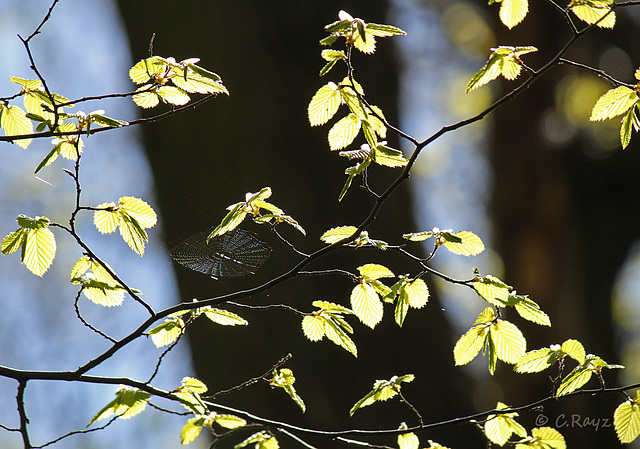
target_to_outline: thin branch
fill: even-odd
[[[32,449],[28,428],[29,420],[26,413],[24,399],[24,395],[26,388],[28,379],[20,379],[19,382],[16,399],[17,401],[17,405],[20,421],[20,433],[21,433],[24,446],[24,449]]]
[[[292,354],[288,354],[281,359],[273,366],[267,371],[263,374],[257,377],[252,378],[246,381],[241,384],[228,389],[219,391],[211,395],[203,396],[203,398],[213,399],[218,396],[231,393],[231,392],[240,390],[245,388],[267,378],[272,375],[273,371],[277,370],[281,366],[285,364],[286,362],[292,358]]]
[[[89,429],[85,429],[68,432],[68,433],[46,443],[40,446],[33,446],[34,449],[40,449],[49,446],[69,437],[74,435],[91,433],[92,432],[104,430],[106,428],[116,421],[120,416],[116,416],[112,418],[105,424],[103,426]]]
[[[83,325],[87,327],[93,331],[113,343],[117,341],[104,332],[98,329],[86,321],[80,312],[78,303],[81,295],[85,287],[81,287],[78,292],[75,298],[74,303],[74,307],[76,315]]]
[[[40,31],[45,24],[50,18],[55,7],[59,0],[53,0],[53,1],[47,13],[41,22],[38,26],[32,33],[32,34],[28,36],[26,40],[22,41],[27,43],[38,34],[40,33]]]

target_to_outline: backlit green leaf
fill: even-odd
[[[1,250],[2,254],[7,255],[17,251],[17,249],[22,247],[26,238],[29,229],[22,228],[22,227],[4,237],[1,244]]]
[[[625,114],[623,118],[620,130],[620,135],[621,145],[624,150],[630,142],[632,134],[632,130],[638,131],[638,119],[635,113],[636,107],[631,107]]]
[[[429,298],[429,290],[426,284],[422,279],[418,278],[407,284],[405,284],[401,291],[404,291],[408,298],[409,305],[413,308],[420,308],[424,307],[427,303]]]
[[[566,444],[563,436],[556,429],[549,427],[541,427],[531,429],[531,435],[519,441],[516,445],[516,449],[525,449],[529,448],[534,449],[538,449],[542,448],[547,449],[566,449]]]
[[[318,126],[327,123],[336,113],[341,103],[342,99],[341,94],[336,83],[330,82],[319,89],[312,98],[308,106],[308,116],[311,126]]]
[[[352,143],[359,132],[361,127],[361,120],[353,113],[351,113],[341,119],[333,125],[329,132],[328,137],[329,144],[332,151],[343,149]]]
[[[637,94],[631,89],[625,86],[620,86],[610,90],[601,96],[594,105],[590,119],[592,121],[600,121],[613,118],[624,114],[636,104],[639,99]]]
[[[624,402],[617,407],[614,413],[614,426],[618,437],[621,443],[630,443],[636,439],[640,433],[640,407],[638,404],[640,401],[640,390],[636,390],[636,397],[629,401]]]
[[[86,297],[96,304],[109,307],[121,305],[123,301],[125,291],[123,287],[117,283],[105,268],[87,256],[83,256],[74,265],[71,271],[71,280],[73,284],[81,283],[83,286],[83,292]]]
[[[187,445],[194,441],[199,435],[203,427],[206,423],[206,417],[202,416],[189,419],[183,427],[181,431],[180,440],[183,445]]]
[[[413,433],[402,434],[398,435],[397,440],[398,445],[399,449],[419,449],[419,438]]]
[[[147,109],[152,108],[158,105],[160,101],[160,98],[157,93],[157,89],[149,90],[150,85],[144,85],[137,89],[140,92],[133,95],[132,98],[133,102],[140,107]]]
[[[152,228],[157,222],[157,216],[154,210],[144,201],[138,198],[127,196],[119,199],[119,203],[121,207],[122,212],[135,220],[141,228]]]
[[[23,245],[22,263],[35,275],[42,277],[51,265],[56,253],[56,241],[53,233],[46,226],[33,229],[27,232],[24,247]]]
[[[123,213],[122,218],[119,225],[120,233],[123,239],[129,246],[132,250],[141,256],[144,254],[145,245],[148,241],[148,237],[146,231],[141,227],[137,221],[127,214]]]
[[[0,106],[0,126],[4,129],[6,136],[16,136],[28,134],[33,134],[33,129],[32,122],[26,117],[26,113],[19,107],[14,105],[10,105],[3,107]],[[32,139],[21,139],[13,141],[19,146],[26,149],[31,142]]]
[[[408,374],[401,376],[394,376],[389,380],[377,380],[374,384],[373,389],[353,406],[350,411],[350,417],[358,409],[372,404],[378,401],[385,401],[397,395],[400,391],[402,383],[408,383],[414,380],[414,374]]]
[[[455,364],[456,366],[465,365],[475,358],[481,349],[485,346],[489,332],[489,325],[478,325],[473,327],[460,337],[453,349]]]
[[[313,301],[312,305],[321,309],[326,312],[336,314],[353,314],[353,312],[349,309],[340,305],[325,301],[318,301]]]
[[[352,236],[358,229],[354,226],[343,226],[339,227],[333,228],[324,233],[320,238],[323,242],[328,244],[332,244],[337,242],[345,238]]]
[[[585,362],[586,358],[586,352],[582,344],[578,341],[573,339],[569,339],[564,342],[561,346],[561,350],[567,355],[571,357],[579,363],[581,364]]]
[[[187,104],[190,100],[189,95],[183,90],[177,87],[171,86],[160,86],[156,91],[158,95],[161,99],[167,103],[179,106]]]
[[[269,382],[271,386],[279,387],[284,389],[285,391],[294,401],[301,409],[303,413],[307,410],[303,400],[297,393],[294,387],[295,379],[293,373],[290,369],[286,368],[282,368],[279,372],[274,370],[273,374],[273,378]]]
[[[187,388],[192,391],[196,393],[201,394],[207,392],[208,390],[207,386],[203,382],[198,379],[190,377],[184,377],[181,382],[182,388]]]
[[[506,284],[494,276],[489,275],[482,277],[477,277],[473,283],[473,287],[479,295],[492,304],[499,307],[504,307],[505,303],[507,303],[511,287]]]
[[[222,427],[229,429],[233,429],[245,426],[247,422],[243,419],[233,415],[223,414],[216,414],[213,419],[214,422]]]
[[[502,446],[508,441],[514,433],[522,438],[527,436],[527,432],[525,428],[514,420],[513,418],[518,416],[518,413],[500,413],[502,414],[489,415],[484,425],[484,431],[487,438],[492,442]],[[499,401],[495,409],[500,410],[509,408],[504,404]]]
[[[522,333],[514,324],[504,320],[497,320],[491,328],[491,337],[495,346],[498,359],[510,364],[515,364],[521,356],[525,353],[526,347],[526,340]]]
[[[449,237],[451,234],[444,232],[442,234],[444,241],[443,245],[451,252],[458,255],[471,256],[481,253],[485,248],[481,239],[473,233],[468,231],[460,231],[453,234],[460,241],[455,241]]]
[[[520,295],[509,295],[506,305],[513,306],[521,317],[537,324],[547,326],[551,326],[550,317],[540,309],[538,304],[526,296]]]
[[[128,419],[138,414],[144,410],[150,397],[150,393],[137,389],[132,389],[125,387],[121,387],[116,393],[116,398],[108,404],[99,412],[95,415],[87,425],[87,427],[97,421],[110,417],[114,414],[123,419]]]
[[[326,318],[318,315],[308,315],[303,318],[302,323],[302,327],[304,334],[309,340],[314,341],[318,341],[322,339],[325,335]]]
[[[229,326],[244,325],[248,325],[247,321],[238,315],[233,313],[226,310],[209,307],[205,307],[202,311],[207,318],[216,323],[222,325]]]
[[[114,232],[118,227],[122,219],[122,215],[116,204],[112,202],[113,203],[103,203],[97,206],[96,209],[101,209],[94,212],[94,224],[98,230],[100,232],[104,234]]]
[[[377,264],[366,264],[357,268],[358,270],[367,282],[375,280],[382,278],[394,277],[395,275],[387,267]]]
[[[352,290],[351,297],[351,307],[354,313],[360,320],[364,324],[373,329],[382,319],[383,315],[383,306],[377,294],[371,285],[364,283],[360,283]]]
[[[501,20],[504,25],[511,29],[522,21],[528,13],[528,0],[502,0],[499,15]]]
[[[250,436],[240,443],[235,445],[233,449],[240,449],[249,445],[249,444],[253,444],[255,449],[278,449],[279,447],[278,441],[269,432],[265,431],[261,431]]]
[[[563,379],[558,389],[557,394],[558,397],[568,394],[578,389],[588,382],[592,376],[593,372],[582,365],[579,365],[568,375]]]
[[[396,35],[406,35],[406,32],[401,29],[394,26],[383,24],[367,23],[366,28],[369,33],[377,37],[388,37]]]
[[[572,0],[569,6],[570,8],[577,17],[588,24],[593,24],[597,22],[597,26],[603,28],[613,28],[616,21],[616,16],[614,11],[612,11],[613,0]]]
[[[405,166],[407,165],[408,161],[403,155],[401,151],[389,147],[384,145],[376,145],[374,153],[374,160],[377,164],[393,168]]]
[[[174,317],[164,321],[163,323],[148,331],[148,335],[150,335],[154,345],[158,348],[171,344],[179,338],[184,329],[184,323],[180,317]]]
[[[530,351],[521,356],[516,363],[514,370],[519,373],[531,373],[543,371],[555,363],[562,358],[563,353],[556,348],[544,348]]]
[[[470,80],[467,85],[465,91],[467,93],[490,82],[500,76],[502,70],[503,58],[499,57],[492,53],[487,62]]]
[[[129,71],[129,76],[132,81],[137,84],[142,84],[153,80],[160,75],[162,75],[167,71],[168,67],[167,60],[158,56],[154,56],[140,61],[133,66]]]

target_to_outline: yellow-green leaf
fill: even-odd
[[[568,375],[564,378],[558,388],[557,395],[559,397],[570,393],[578,389],[588,382],[592,376],[593,372],[582,365],[579,365]]]
[[[351,297],[351,307],[354,313],[360,320],[364,324],[373,329],[382,319],[383,315],[383,305],[372,286],[366,283],[360,283],[352,290]]]
[[[49,230],[47,226],[29,230],[26,235],[24,250],[22,256],[22,263],[35,275],[42,277],[51,265],[56,253],[56,243],[54,234]]]
[[[198,379],[190,377],[184,377],[181,382],[181,386],[188,389],[193,392],[200,394],[204,393],[208,391],[206,384]]]
[[[376,42],[373,33],[367,29],[365,29],[365,40],[358,32],[353,42],[354,47],[360,51],[367,54],[371,54],[375,52],[376,46]]]
[[[503,446],[510,438],[514,434],[526,438],[527,432],[525,428],[514,420],[513,418],[519,415],[516,413],[500,413],[502,414],[489,415],[484,425],[484,431],[487,438],[494,443]],[[508,408],[505,404],[498,402],[496,409],[501,410]]]
[[[511,364],[515,364],[521,356],[525,353],[526,347],[526,340],[522,333],[514,324],[504,320],[497,320],[491,330],[491,335],[496,351],[497,357],[507,363]]]
[[[498,77],[502,72],[503,57],[498,57],[495,53],[492,53],[487,62],[479,71],[475,73],[466,86],[465,92],[467,93],[490,82]]]
[[[598,27],[610,29],[614,27],[616,20],[616,16],[614,11],[612,11],[613,0],[572,0],[569,6],[575,15],[581,20],[589,24],[593,24],[597,22]]]
[[[546,313],[539,309],[539,305],[527,297],[522,295],[509,295],[507,305],[509,306],[513,306],[521,317],[537,324],[547,326],[551,326],[550,318]]]
[[[243,419],[233,415],[224,414],[220,415],[214,415],[213,421],[222,427],[229,429],[233,429],[245,426],[247,422]]]
[[[566,449],[566,444],[563,436],[556,429],[548,427],[542,427],[540,428],[533,428],[531,431],[531,435],[525,438],[516,444],[516,449],[538,449],[542,448],[549,449]]]
[[[248,323],[245,319],[234,313],[230,312],[226,310],[209,307],[207,307],[202,310],[205,316],[212,321],[218,324],[228,326],[244,325],[248,325]]]
[[[624,402],[617,407],[614,413],[614,426],[618,437],[621,443],[630,443],[636,439],[640,433],[640,407],[637,402],[640,402],[640,390],[637,390],[636,396],[633,400]]]
[[[270,385],[278,387],[283,388],[285,391],[294,401],[301,409],[303,413],[307,410],[303,400],[297,393],[294,387],[295,379],[293,373],[290,369],[286,368],[282,368],[279,372],[274,370],[273,375],[274,376],[270,381]]]
[[[378,264],[367,264],[357,268],[363,278],[367,281],[371,281],[376,280],[382,278],[394,277],[394,274],[388,268]]]
[[[337,85],[330,81],[328,84],[322,87],[316,92],[308,106],[308,116],[311,126],[318,126],[327,123],[336,113],[342,101],[340,92]]]
[[[26,238],[27,232],[28,234],[28,229],[22,227],[4,237],[1,244],[1,250],[2,254],[7,255],[12,253],[21,248]]]
[[[632,135],[632,130],[638,131],[640,127],[640,122],[635,112],[636,107],[631,107],[624,116],[622,122],[620,130],[620,135],[621,145],[624,150],[630,142]]]
[[[419,438],[413,433],[402,434],[398,435],[397,440],[398,445],[399,449],[419,449]]]
[[[157,222],[157,216],[154,210],[144,201],[138,198],[128,196],[119,198],[119,203],[123,212],[128,215],[136,221],[141,228],[152,228]]]
[[[516,363],[514,370],[519,373],[529,373],[540,372],[554,364],[562,357],[562,353],[556,349],[552,348],[544,348],[530,351],[521,356]]]
[[[340,227],[332,228],[324,233],[320,238],[324,243],[332,244],[337,242],[345,238],[352,236],[358,229],[354,226],[342,226]]]
[[[351,113],[341,119],[333,125],[329,132],[328,138],[331,151],[343,149],[352,143],[359,132],[361,127],[361,120],[353,113]]]
[[[163,323],[148,331],[148,335],[150,335],[153,342],[157,348],[159,348],[170,344],[176,341],[183,331],[184,323],[180,317],[173,317],[163,322]]]
[[[631,89],[625,86],[620,86],[610,90],[601,96],[594,105],[590,119],[592,121],[600,121],[613,118],[624,114],[636,104],[639,99],[637,94]]]
[[[455,254],[467,256],[473,256],[482,252],[485,248],[481,239],[474,233],[467,231],[460,231],[452,234],[453,236],[457,237],[456,241],[452,241],[452,239],[448,239],[448,233],[443,232],[442,234],[444,241],[443,245],[451,252]]]
[[[145,243],[148,242],[148,237],[146,232],[133,218],[128,215],[123,213],[122,215],[122,219],[119,226],[120,232],[123,239],[129,246],[132,250],[141,256],[144,254],[145,247]]]
[[[250,444],[254,444],[254,449],[278,449],[279,445],[277,439],[270,434],[270,433],[266,431],[262,431],[252,435],[240,443],[235,445],[233,449],[240,449]]]
[[[384,145],[376,145],[374,153],[374,162],[380,165],[386,166],[392,168],[402,167],[407,165],[408,161],[403,155],[401,151],[388,147]]]
[[[94,224],[99,232],[105,234],[114,232],[118,227],[122,219],[122,214],[115,203],[103,203],[97,206],[96,209],[101,209],[94,212]]]
[[[154,78],[165,73],[168,67],[167,61],[165,59],[158,56],[154,56],[140,61],[133,66],[129,71],[130,80],[137,84],[142,84],[154,80]]]
[[[408,383],[414,380],[414,374],[407,374],[402,376],[394,376],[388,380],[376,380],[374,384],[373,389],[362,398],[354,404],[350,411],[350,417],[358,409],[372,404],[378,401],[385,401],[397,395],[400,391],[402,383]]]
[[[409,306],[413,308],[420,308],[424,307],[427,303],[429,298],[429,290],[426,284],[422,279],[418,278],[413,281],[403,285],[401,290],[406,294]]]
[[[466,364],[473,360],[486,343],[489,332],[489,325],[476,325],[464,334],[463,334],[454,347],[454,358],[456,366]]]
[[[168,86],[160,86],[156,91],[158,95],[161,99],[167,103],[180,106],[186,104],[191,100],[188,94],[180,88],[172,86]]]
[[[573,339],[569,339],[564,342],[561,346],[561,350],[567,355],[571,357],[579,363],[582,364],[586,361],[586,352],[582,344],[578,341]]]
[[[151,90],[147,90],[151,86],[147,85],[144,85],[137,90],[141,92],[133,94],[132,99],[136,105],[146,109],[152,108],[158,105],[160,101],[160,98],[157,93],[155,89]]]
[[[302,323],[302,327],[304,335],[311,341],[319,341],[324,337],[325,333],[325,318],[321,316],[317,315],[308,315],[303,318]]]
[[[95,422],[109,417],[115,414],[120,418],[125,419],[131,418],[144,410],[150,397],[150,393],[137,389],[133,389],[122,387],[116,393],[116,398],[108,404],[99,412],[95,415],[87,425],[87,427]]]
[[[199,435],[202,429],[206,422],[206,418],[202,416],[189,419],[183,427],[181,431],[180,440],[183,445],[187,445],[194,441]]]
[[[509,292],[512,288],[494,276],[488,275],[489,276],[479,277],[473,282],[473,287],[479,295],[492,304],[499,307],[504,307],[508,300]]]
[[[499,15],[501,20],[504,25],[511,29],[522,21],[528,13],[528,0],[502,0]]]
[[[7,136],[16,136],[28,134],[33,134],[33,129],[32,122],[26,117],[26,113],[19,107],[14,105],[10,105],[0,108],[0,126],[4,129]],[[21,139],[13,141],[19,146],[26,149],[31,142],[32,139]]]

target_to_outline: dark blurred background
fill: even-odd
[[[300,250],[310,252],[321,246],[318,236],[331,227],[359,223],[369,212],[373,201],[355,184],[342,202],[337,202],[348,161],[329,152],[326,136],[329,126],[310,128],[305,109],[314,92],[329,80],[339,81],[344,75],[342,67],[321,79],[317,75],[324,62],[319,55],[324,25],[335,20],[340,9],[371,22],[396,24],[410,33],[405,37],[379,39],[375,56],[354,53],[355,77],[364,87],[369,101],[381,107],[388,119],[421,140],[444,126],[472,115],[519,83],[498,81],[466,96],[464,86],[495,45],[534,45],[541,50],[524,58],[529,67],[540,68],[570,38],[565,21],[549,3],[534,3],[526,20],[510,32],[497,21],[497,5],[462,1],[249,1],[117,2],[133,63],[149,55],[148,43],[155,32],[154,54],[182,59],[199,56],[202,66],[218,73],[231,93],[169,119],[142,127],[140,137],[155,181],[155,201],[167,247],[220,221],[227,206],[268,185],[273,189],[272,202],[297,219],[307,232],[306,238],[291,228],[278,228]],[[399,244],[402,233],[441,227],[478,232],[489,248],[483,257],[463,260],[439,254],[435,266],[462,279],[471,278],[474,265],[484,274],[494,274],[537,302],[551,316],[552,328],[539,327],[509,314],[526,336],[529,350],[575,338],[608,362],[628,365],[625,374],[605,372],[609,386],[638,379],[639,290],[637,284],[638,175],[639,142],[635,135],[626,151],[620,150],[617,122],[592,124],[587,121],[594,101],[611,86],[592,74],[563,65],[548,73],[520,96],[480,123],[440,140],[425,150],[411,179],[390,198],[369,231],[371,236]],[[354,322],[358,359],[328,341],[311,343],[302,336],[299,316],[283,310],[230,309],[249,320],[249,327],[229,328],[198,321],[188,331],[193,373],[214,391],[223,390],[261,374],[289,352],[298,390],[308,406],[304,415],[284,393],[260,384],[215,400],[266,417],[316,429],[383,428],[418,424],[408,407],[395,400],[367,407],[348,417],[349,408],[369,390],[375,380],[413,372],[417,379],[401,391],[429,423],[492,409],[499,400],[515,407],[549,395],[548,373],[520,376],[501,363],[495,377],[488,376],[485,358],[464,367],[453,367],[452,346],[468,328],[485,305],[474,293],[427,278],[432,297],[425,309],[411,311],[401,330],[394,322],[388,305],[382,322],[374,331]],[[541,414],[564,435],[570,447],[609,447],[617,441],[612,427],[583,426],[586,420],[611,418],[623,395],[569,398],[520,416],[527,429],[541,424]],[[594,30],[570,51],[568,58],[605,70],[623,82],[632,82],[637,61],[638,15],[620,8],[615,31]],[[214,282],[202,275],[176,266],[180,302],[205,298],[255,286],[287,270],[301,259],[273,237],[267,227],[246,224],[274,249],[268,263],[252,277]],[[246,301],[252,305],[286,304],[308,313],[312,301],[320,299],[347,305],[352,283],[348,277],[300,277]],[[363,263],[380,262],[399,274],[416,273],[418,268],[392,253],[344,249],[314,263],[313,268],[354,270]],[[469,425],[445,427],[419,434],[423,446],[430,439],[450,447],[477,447],[485,444],[479,430]],[[375,191],[381,192],[398,172],[373,168],[368,179]],[[318,448],[338,444],[309,438]],[[394,437],[373,441],[395,447]],[[390,146],[405,146],[390,132]],[[281,446],[293,447],[283,436]]]

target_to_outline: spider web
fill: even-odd
[[[211,232],[211,230],[201,232],[186,239],[170,250],[171,257],[180,264],[191,269],[208,275],[215,279],[222,277],[237,277],[252,274],[263,265],[270,255],[271,249],[267,244],[257,239],[256,235],[252,232],[240,229],[235,229],[224,234],[213,238],[207,243],[207,238]]]

